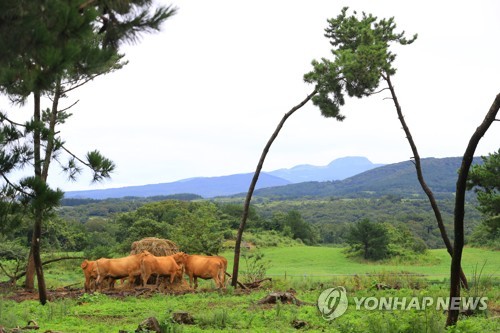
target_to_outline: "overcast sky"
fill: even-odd
[[[112,179],[96,186],[90,184],[90,175],[84,173],[77,182],[69,182],[54,164],[49,179],[50,184],[65,190],[118,187],[169,182],[192,177],[220,176],[254,171],[263,148],[282,116],[312,92],[313,86],[303,83],[303,74],[311,69],[311,60],[329,56],[330,44],[323,34],[329,18],[336,17],[344,6],[382,18],[394,17],[399,31],[404,30],[408,37],[418,32],[418,39],[414,44],[396,49],[396,74],[393,81],[404,114],[422,157],[462,156],[469,139],[486,114],[500,88],[500,2],[496,0],[478,1],[331,1],[294,1],[175,0],[157,2],[178,7],[178,13],[164,24],[160,33],[144,36],[139,43],[122,47],[129,63],[124,69],[100,78],[74,92],[64,103],[68,105],[80,100],[72,110],[74,115],[60,129],[68,148],[81,155],[96,148],[116,163],[117,167]],[[337,158],[348,156],[365,156],[375,163],[393,163],[408,160],[412,155],[397,117],[394,106],[387,94],[379,94],[368,98],[348,100],[341,111],[347,118],[342,122],[322,117],[318,109],[309,103],[290,118],[272,147],[264,165],[266,171],[303,164],[324,165]],[[479,145],[475,155],[485,155],[500,148],[500,122],[495,122]],[[17,120],[33,111],[29,110],[8,111]]]

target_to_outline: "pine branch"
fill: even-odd
[[[14,184],[8,179],[6,175],[2,173],[3,174],[1,174],[3,178],[7,183],[7,184],[13,188],[17,191],[26,196],[30,197],[34,197],[34,195],[25,191],[20,187]]]
[[[0,121],[6,120],[8,122],[13,125],[26,128],[26,125],[15,122],[9,119],[5,114],[1,113],[0,114]]]

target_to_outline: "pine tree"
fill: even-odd
[[[66,109],[60,109],[59,102],[69,92],[99,76],[121,68],[124,64],[118,46],[125,41],[135,41],[140,33],[158,30],[161,23],[174,14],[176,10],[169,7],[159,7],[151,14],[152,1],[137,0],[107,1],[89,0],[85,2],[77,0],[17,1],[8,0],[0,2],[0,92],[8,96],[12,102],[22,104],[29,98],[33,98],[33,117],[22,124],[11,121],[5,113],[0,114],[0,173],[5,181],[4,194],[21,197],[23,202],[30,208],[34,221],[30,257],[27,270],[26,288],[33,289],[33,268],[36,272],[41,304],[45,304],[47,298],[40,254],[43,220],[58,204],[63,195],[63,191],[51,189],[46,182],[51,162],[59,159],[59,153],[66,152],[71,157],[63,168],[73,179],[80,172],[82,163],[93,171],[94,182],[109,177],[115,167],[113,162],[103,156],[96,150],[89,152],[85,158],[79,158],[66,147],[55,128],[70,116]],[[14,183],[9,177],[14,169],[24,169],[31,164],[34,174]],[[52,99],[51,106],[42,111],[43,96]]]

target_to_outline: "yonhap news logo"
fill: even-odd
[[[382,296],[380,297],[352,297],[354,304],[354,310],[380,311],[385,310],[391,311],[396,310],[402,310],[407,311],[416,310],[418,311],[427,309],[444,310],[486,310],[488,305],[488,297],[432,297],[428,296],[420,297],[400,297],[392,296],[388,297]],[[336,287],[327,289],[319,295],[317,302],[318,309],[324,319],[330,321],[343,315],[348,309],[348,301],[346,289],[340,285]]]
[[[342,315],[346,312],[348,305],[348,301],[346,291],[344,287],[340,286],[339,287],[331,288],[324,290],[320,295],[317,302],[318,308],[322,315],[325,320],[332,320]]]

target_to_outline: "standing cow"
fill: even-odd
[[[91,292],[95,291],[96,287],[96,282],[98,274],[97,273],[96,261],[90,261],[86,259],[81,263],[81,267],[83,271],[85,279],[84,286],[85,292]],[[105,278],[110,289],[114,288],[115,279],[111,278]]]
[[[195,255],[189,255],[183,252],[178,253],[173,255],[172,256],[177,263],[184,266],[185,274],[189,276],[190,286],[191,288],[193,284],[194,279],[194,289],[198,288],[197,278],[208,279],[213,279],[218,289],[219,288],[224,288],[225,270],[227,266],[227,261],[224,257]]]
[[[144,286],[146,286],[147,282],[151,275],[156,275],[156,288],[158,288],[160,280],[160,276],[170,276],[170,284],[172,284],[176,276],[182,279],[183,272],[182,267],[178,265],[172,256],[155,256],[147,251],[145,251],[143,256],[141,260],[141,278]]]
[[[135,278],[141,276],[141,269],[140,271],[142,257],[146,256],[144,252],[139,254],[135,254],[120,258],[112,259],[103,258],[99,259],[95,262],[97,273],[96,286],[102,289],[102,281],[106,278],[120,279],[124,278],[128,278],[128,285],[132,288]]]

